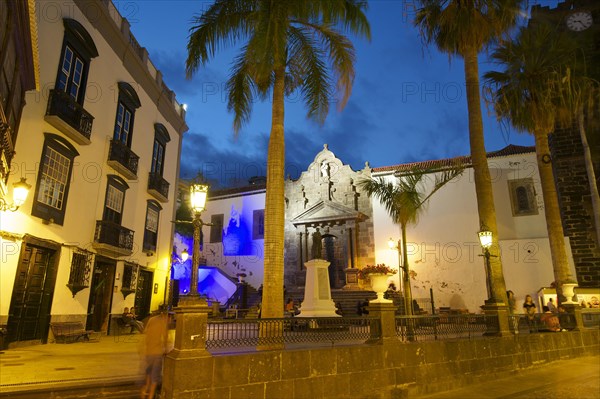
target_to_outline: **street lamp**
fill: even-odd
[[[492,303],[496,302],[494,291],[492,288],[492,273],[490,261],[490,257],[498,257],[495,255],[491,255],[489,249],[492,245],[493,237],[492,232],[488,230],[484,225],[478,233],[480,244],[484,251],[484,253],[479,255],[485,257],[486,277],[489,301],[488,302]]]
[[[201,219],[201,213],[205,210],[208,190],[208,185],[194,184],[190,188],[190,197],[191,207],[194,214],[194,218],[192,222],[193,226],[193,244],[192,269],[189,296],[198,296],[198,271],[200,260],[200,249],[201,229],[204,224]]]
[[[184,249],[181,254],[181,263],[185,263],[189,258],[189,254],[187,250],[188,249]]]
[[[26,182],[26,178],[21,178],[19,182],[13,184],[13,203],[9,204],[2,198],[0,198],[0,211],[10,211],[15,212],[26,200],[31,186]]]

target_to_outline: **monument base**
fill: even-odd
[[[330,262],[320,259],[313,259],[304,264],[307,270],[306,275],[306,280],[304,300],[301,305],[300,312],[296,317],[340,317],[335,312],[335,304],[332,299],[329,283],[329,278],[328,267]]]

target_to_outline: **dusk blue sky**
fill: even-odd
[[[371,25],[372,41],[353,39],[357,55],[355,84],[350,101],[341,113],[334,105],[323,127],[306,119],[306,111],[300,98],[287,99],[285,113],[286,157],[287,173],[295,178],[304,170],[327,142],[336,156],[356,170],[363,168],[366,160],[373,167],[458,156],[469,154],[468,120],[462,59],[448,57],[433,46],[423,47],[417,28],[413,27],[414,7],[411,0],[371,0],[367,14]],[[130,2],[116,0],[115,5],[130,22],[132,31],[142,46],[146,47],[154,64],[160,69],[167,84],[176,94],[178,102],[188,104],[187,121],[189,128],[183,139],[181,177],[190,178],[202,170],[207,178],[218,181],[220,186],[240,185],[255,175],[265,175],[271,111],[269,102],[255,104],[250,122],[234,137],[232,126],[233,116],[226,110],[226,94],[222,87],[227,80],[230,64],[237,52],[235,48],[221,50],[211,63],[198,71],[192,80],[185,79],[186,48],[192,16],[201,12],[212,2],[167,0]],[[483,105],[485,139],[487,151],[497,150],[509,144],[533,145],[533,137],[500,127],[490,109]],[[480,75],[493,67],[485,53],[480,55]],[[538,1],[534,4],[555,6],[558,1]]]

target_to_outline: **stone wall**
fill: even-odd
[[[278,351],[199,357],[193,360],[195,367],[186,367],[185,375],[165,376],[165,398],[184,398],[257,399],[294,398],[326,399],[333,398],[403,398],[461,387],[488,375],[497,378],[510,374],[515,370],[532,367],[541,367],[550,361],[589,355],[598,355],[600,330],[586,330],[559,333],[549,333],[468,340],[403,343],[395,339],[385,340],[382,344],[314,349]]]
[[[579,285],[583,287],[600,287],[600,248],[597,244],[588,178],[586,171],[581,140],[578,129],[574,128],[558,130],[551,135],[551,147],[553,167],[555,176],[565,235],[569,237]],[[596,163],[595,168],[597,178],[600,177],[600,165]]]

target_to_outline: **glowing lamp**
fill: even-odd
[[[18,207],[24,204],[27,198],[30,188],[31,190],[31,186],[26,182],[26,178],[21,178],[21,180],[13,185],[13,198],[14,204]]]
[[[4,199],[0,198],[0,210],[5,211],[9,210],[14,212],[22,205],[24,204],[27,198],[31,186],[26,182],[26,178],[21,178],[21,180],[13,185],[13,204],[8,204]]]
[[[196,213],[200,213],[204,211],[206,206],[207,195],[208,189],[208,185],[195,184],[190,187],[190,198],[192,210]]]
[[[181,259],[182,263],[185,263],[189,258],[189,254],[187,250],[188,249],[184,249],[181,254]]]
[[[388,243],[388,246],[390,250],[398,249],[396,247],[396,241],[394,239],[390,238],[387,243]]]
[[[492,244],[492,232],[488,230],[483,230],[482,228],[482,230],[478,232],[478,235],[481,246],[485,249],[489,248]]]

